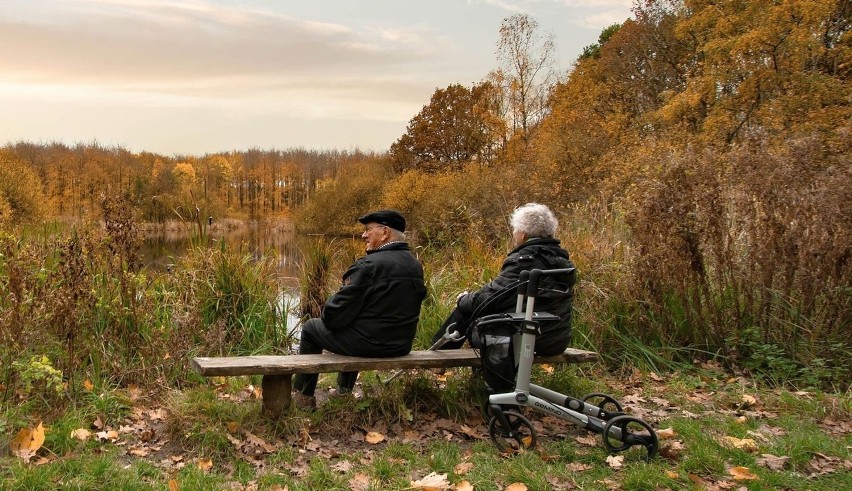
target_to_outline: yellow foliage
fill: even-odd
[[[180,162],[175,165],[173,172],[176,178],[185,183],[190,183],[195,180],[196,176],[196,169],[191,163],[187,162]]]

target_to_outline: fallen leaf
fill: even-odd
[[[527,491],[528,489],[526,485],[522,483],[517,482],[511,484],[505,488],[504,487],[504,491]]]
[[[743,439],[738,438],[731,436],[723,436],[723,442],[726,446],[742,450],[748,452],[758,452],[758,446],[754,440],[749,438]]]
[[[88,379],[86,379],[85,381],[84,379],[83,385],[84,389],[88,392],[92,392],[92,391],[94,387],[92,382]]]
[[[588,434],[585,436],[576,437],[575,440],[579,443],[586,446],[597,447],[599,443],[598,437],[592,434]]]
[[[758,480],[759,477],[752,473],[751,470],[746,467],[739,466],[728,469],[729,474],[736,480]]]
[[[91,432],[84,428],[80,428],[72,431],[70,435],[73,438],[83,441],[85,441],[90,438]]]
[[[138,457],[147,457],[150,453],[149,449],[143,448],[133,448],[128,451],[128,454],[131,455]]]
[[[227,423],[227,431],[232,434],[237,432],[239,428],[239,424],[234,421],[232,421]]]
[[[464,475],[472,469],[474,465],[472,462],[463,462],[456,465],[453,470],[454,474],[459,475]]]
[[[455,485],[455,491],[474,491],[474,489],[473,485],[469,482],[465,480],[466,481],[462,481]]]
[[[411,488],[416,489],[421,489],[427,491],[436,491],[448,489],[451,485],[447,479],[447,474],[438,474],[435,472],[431,472],[431,473],[419,480],[411,482]]]
[[[646,402],[646,400],[638,394],[632,394],[625,396],[622,400],[623,403],[628,404],[640,404]]]
[[[348,482],[350,491],[367,491],[370,487],[370,478],[368,475],[361,473],[356,473]]]
[[[753,396],[745,394],[742,397],[742,406],[744,407],[753,406],[757,403],[757,399]]]
[[[848,460],[842,461],[840,457],[830,456],[814,451],[813,456],[807,467],[813,471],[809,473],[809,477],[816,477],[829,474],[836,472],[842,468],[849,470],[852,466],[852,462]]]
[[[142,431],[139,435],[139,439],[144,443],[148,443],[149,442],[154,438],[155,432],[154,430],[150,428],[146,428],[146,429]]]
[[[668,478],[669,477],[671,479],[679,479],[680,475],[676,472],[668,470],[665,471],[665,472]]]
[[[757,465],[765,467],[771,470],[779,471],[783,470],[786,466],[787,462],[790,460],[790,456],[783,456],[781,457],[770,454],[761,454],[761,457],[756,460]]]
[[[656,430],[656,433],[659,440],[666,440],[674,438],[678,434],[670,427],[664,429]]]
[[[34,457],[36,452],[43,445],[45,437],[44,435],[45,431],[41,421],[37,427],[32,429],[28,428],[22,428],[15,437],[9,444],[10,451],[15,455],[27,461]]]
[[[545,373],[550,375],[554,373],[554,369],[551,365],[547,364],[541,364],[540,367]]]
[[[574,472],[581,472],[589,470],[594,467],[590,464],[586,464],[578,462],[570,462],[567,466],[567,470]]]
[[[347,461],[341,461],[331,466],[332,469],[344,474],[352,470],[353,466],[351,462]]]
[[[35,466],[40,466],[51,462],[56,458],[52,456],[48,456],[50,457],[40,457],[36,459],[33,463]]]
[[[273,453],[277,450],[275,447],[269,444],[263,439],[252,433],[246,430],[243,431],[249,443],[262,449],[267,453]]]
[[[367,433],[364,439],[367,443],[373,444],[377,444],[385,440],[385,436],[380,433],[371,431]]]
[[[127,388],[130,402],[136,402],[140,397],[143,391],[137,386],[132,384]]]
[[[201,458],[197,459],[197,468],[205,472],[209,470],[213,467],[213,464],[212,459],[204,459]]]
[[[96,437],[101,441],[108,441],[112,442],[116,441],[119,437],[118,432],[114,430],[109,430],[107,431],[101,431],[96,433]]]
[[[622,455],[614,456],[616,455],[609,455],[606,459],[607,464],[614,469],[618,469],[624,466],[624,456]]]
[[[688,479],[701,489],[713,489],[708,482],[699,476],[692,474],[688,474]]]
[[[660,456],[667,459],[672,460],[679,460],[682,455],[684,448],[684,446],[682,442],[678,440],[673,440],[671,441],[666,441],[661,444],[658,451]]]
[[[476,439],[480,438],[480,434],[474,429],[466,425],[461,425],[460,429],[462,433],[472,438]]]
[[[168,486],[170,491],[178,491],[179,487],[178,483],[176,479],[170,479],[168,482]]]

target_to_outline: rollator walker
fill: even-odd
[[[483,370],[489,370],[489,351],[501,345],[504,351],[510,338],[512,342],[516,372],[513,391],[489,395],[485,408],[490,438],[501,452],[518,452],[534,448],[538,442],[535,427],[519,409],[525,407],[557,417],[602,435],[604,445],[610,453],[619,453],[635,446],[645,447],[645,460],[653,459],[658,449],[658,438],[653,428],[641,419],[625,414],[620,403],[610,395],[594,393],[579,399],[562,394],[530,382],[536,339],[542,324],[559,320],[558,316],[545,312],[535,312],[535,301],[541,279],[546,276],[570,273],[574,268],[547,270],[534,269],[522,272],[519,279],[515,312],[486,315],[475,320],[471,325],[471,334],[484,337],[481,352]]]

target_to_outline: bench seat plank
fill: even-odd
[[[225,376],[262,375],[262,400],[264,411],[276,420],[291,403],[292,374],[384,370],[444,368],[481,365],[478,352],[469,349],[430,351],[413,351],[405,356],[380,358],[355,357],[329,353],[305,355],[266,355],[231,357],[195,357],[191,361],[196,370],[203,376]],[[535,356],[534,363],[579,363],[597,361],[597,353],[578,349],[568,348],[561,354],[549,356]]]
[[[456,349],[458,350],[422,351],[413,351],[407,355],[396,357],[378,358],[356,357],[328,353],[308,355],[267,355],[232,357],[194,357],[192,362],[197,371],[204,376],[277,375],[350,371],[445,368],[480,365],[479,355],[471,349]],[[549,356],[535,356],[535,363],[583,363],[597,360],[597,354],[593,352],[569,348],[562,354]]]

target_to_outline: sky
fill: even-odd
[[[427,104],[435,90],[457,83],[467,86],[481,82],[498,64],[496,53],[501,21],[516,13],[526,14],[539,23],[539,35],[553,34],[556,42],[555,69],[564,76],[585,46],[594,43],[603,28],[631,17],[630,0],[59,0],[1,0],[0,5],[0,145],[23,140],[34,143],[97,144],[169,155],[194,155],[251,149],[292,149],[385,151],[405,132],[408,122]]]

